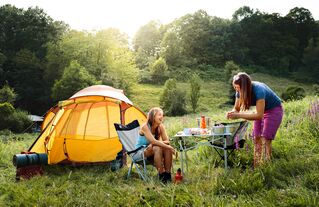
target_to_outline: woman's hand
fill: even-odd
[[[174,148],[173,147],[169,145],[169,147],[173,155],[176,153]]]
[[[164,140],[163,143],[169,145],[170,145],[169,141],[168,140]]]
[[[239,119],[240,117],[240,113],[238,112],[230,111],[232,112],[227,112],[227,118],[230,119]]]

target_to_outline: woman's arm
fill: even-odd
[[[232,111],[235,112],[239,112],[240,110],[240,103],[238,98],[236,98],[234,106]]]
[[[166,144],[169,144],[169,140],[168,136],[166,132],[166,130],[163,124],[161,124],[159,128],[160,130],[160,136],[162,137],[162,141]]]
[[[239,100],[240,99],[236,98],[234,106],[232,110],[227,112],[226,115],[227,118],[231,118],[230,115],[234,113],[238,113],[240,110],[240,105]]]
[[[259,120],[263,118],[265,107],[265,99],[260,99],[256,101],[256,112],[258,113],[252,113],[238,112],[234,112],[230,114],[228,114],[228,118],[233,119],[238,119],[240,118],[248,120]]]
[[[161,147],[172,150],[173,152],[175,151],[173,147],[155,139],[150,130],[148,126],[147,125],[143,125],[141,129],[142,132],[148,141],[153,145]]]

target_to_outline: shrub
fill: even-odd
[[[160,104],[166,114],[169,115],[173,116],[178,115],[182,115],[186,113],[185,104],[186,106],[186,93],[180,89],[177,88],[176,80],[174,79],[170,79],[165,82],[164,90],[160,98]]]
[[[32,123],[32,121],[28,118],[27,114],[28,115],[26,111],[24,111],[17,109],[19,110],[15,110],[14,113],[13,112],[9,118],[8,116],[9,129],[13,132],[20,133],[27,129]]]
[[[0,103],[9,102],[7,103],[13,104],[15,100],[17,95],[12,88],[10,88],[8,84],[5,84],[0,90]]]
[[[313,88],[315,95],[319,95],[319,85],[318,84],[314,84],[313,87]]]
[[[155,84],[160,84],[164,83],[167,79],[167,73],[168,67],[165,60],[163,58],[159,58],[159,59],[155,61],[151,68],[151,75],[152,79]]]
[[[23,132],[26,128],[32,124],[32,121],[28,118],[27,113],[27,112],[20,110],[15,110],[13,106],[9,103],[5,102],[7,103],[4,103],[0,104],[0,130],[10,130],[14,132]]]
[[[281,96],[284,101],[299,100],[303,99],[305,97],[305,93],[306,93],[304,88],[299,86],[289,86],[282,94]]]
[[[196,74],[193,74],[190,80],[190,101],[193,113],[195,113],[197,108],[198,108],[198,103],[200,96],[200,91],[201,87],[200,83],[201,81],[200,77]]]
[[[4,103],[0,103],[0,130],[7,129],[11,126],[10,125],[8,121],[8,119],[14,112],[14,108],[10,103],[6,102]]]
[[[241,70],[241,68],[236,64],[232,61],[227,61],[225,65],[225,71],[224,69],[225,73],[224,76],[226,81],[227,81],[231,78],[232,78],[234,73],[233,71],[237,72],[235,74]]]
[[[152,79],[151,74],[149,70],[143,69],[144,70],[140,70],[138,80],[139,83],[152,83]]]

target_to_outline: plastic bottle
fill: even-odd
[[[179,168],[176,173],[175,176],[175,184],[178,184],[182,182],[183,178],[183,176],[180,168]]]
[[[206,120],[204,115],[201,116],[201,121],[200,128],[205,129],[206,129]]]

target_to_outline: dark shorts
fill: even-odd
[[[254,121],[253,134],[254,137],[263,137],[266,139],[270,140],[274,140],[275,136],[280,125],[282,121],[283,115],[283,109],[282,105],[281,105],[266,111],[265,110],[263,119]]]

